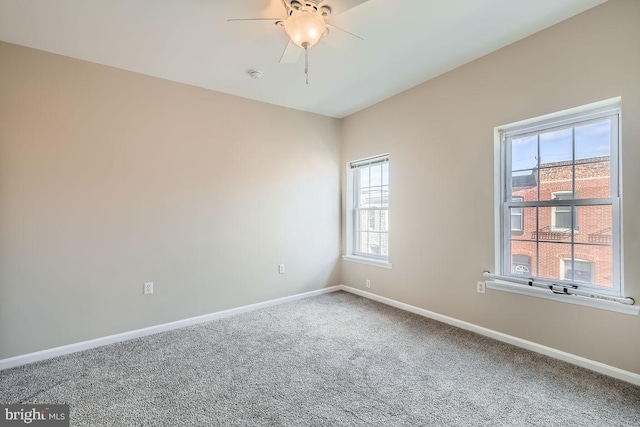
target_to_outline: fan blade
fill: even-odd
[[[227,19],[227,22],[248,21],[281,21],[284,19],[282,18],[249,18],[247,19]]]
[[[280,64],[289,64],[298,62],[301,55],[302,49],[296,45],[290,40],[287,45],[282,55],[280,60]]]
[[[363,38],[359,36],[341,28],[327,22],[326,21],[327,26],[341,31],[352,36],[361,40],[365,40]]]
[[[322,2],[318,5],[319,7],[326,6],[331,7],[331,16],[336,16],[347,11],[348,10],[360,5],[361,4],[366,2],[368,0],[327,0]]]

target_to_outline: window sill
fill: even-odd
[[[372,258],[369,258],[352,255],[345,255],[341,258],[345,261],[353,262],[380,267],[388,269],[392,269],[392,264],[385,260],[381,260]]]
[[[518,284],[515,284],[500,280],[491,280],[486,282],[487,289],[514,293],[547,299],[559,302],[567,303],[585,306],[598,309],[633,315],[638,315],[640,312],[640,305],[627,305],[619,303],[572,295],[558,295],[546,290],[537,288],[533,288]]]

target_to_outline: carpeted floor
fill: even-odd
[[[629,384],[428,319],[342,292],[336,292],[203,324],[120,343],[0,372],[0,403],[70,403],[72,426],[434,426],[640,426],[640,389]]]

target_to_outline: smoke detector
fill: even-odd
[[[247,72],[251,78],[256,80],[261,78],[263,74],[261,71],[257,70],[250,70]]]

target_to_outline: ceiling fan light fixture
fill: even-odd
[[[327,28],[323,17],[315,11],[303,7],[299,10],[293,10],[292,13],[284,23],[284,29],[294,44],[302,48],[309,48],[315,45],[326,32]]]

